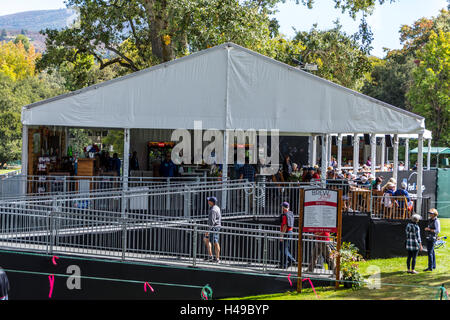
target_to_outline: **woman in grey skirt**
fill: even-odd
[[[422,243],[420,235],[420,229],[418,223],[421,218],[419,214],[414,214],[411,218],[411,222],[408,223],[406,227],[406,248],[408,252],[407,263],[407,267],[408,271],[406,272],[413,274],[419,273],[415,270],[416,259],[418,252],[423,250]]]

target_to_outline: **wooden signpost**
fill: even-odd
[[[318,232],[325,232],[336,233],[336,249],[338,253],[341,247],[342,233],[342,190],[319,189],[300,189],[299,224],[298,253],[298,267],[297,290],[300,294],[302,287],[302,273],[303,251],[303,232],[313,233]],[[336,288],[339,288],[340,266],[340,258],[338,254],[336,261]]]

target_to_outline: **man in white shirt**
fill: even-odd
[[[204,242],[209,256],[204,259],[208,261],[213,261],[218,263],[220,262],[219,258],[220,254],[219,235],[219,231],[221,227],[221,212],[220,208],[216,205],[217,201],[217,197],[210,197],[207,199],[210,207],[208,215],[208,220],[209,232],[205,233]],[[213,242],[215,251],[215,257],[213,257],[212,250],[212,246],[211,242]]]

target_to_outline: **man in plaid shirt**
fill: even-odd
[[[420,229],[418,223],[421,217],[417,214],[414,214],[411,219],[412,221],[406,225],[406,248],[408,252],[407,265],[408,270],[407,273],[415,274],[419,273],[413,269],[415,269],[416,260],[419,250],[423,251],[422,243],[420,235]]]

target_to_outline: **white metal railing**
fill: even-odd
[[[6,207],[0,206],[2,213],[0,223],[0,247],[4,248],[37,252],[44,252],[48,254],[76,254],[90,256],[114,258],[130,261],[146,261],[173,262],[184,265],[201,266],[212,263],[203,261],[207,254],[204,242],[205,233],[209,231],[204,219],[170,219],[145,215],[129,215],[125,217],[120,213],[79,209],[68,212],[51,211],[55,208],[41,206],[27,207],[21,203]],[[221,263],[214,266],[265,272],[295,270],[295,265],[285,269],[278,268],[283,258],[282,238],[290,247],[290,251],[295,261],[298,261],[297,248],[298,229],[294,230],[290,239],[283,237],[276,227],[272,226],[229,221],[224,221],[219,231],[220,255]],[[328,240],[306,233],[303,237],[303,268],[308,272],[330,276],[334,275],[334,264],[330,262],[328,253],[335,244],[334,238]]]

